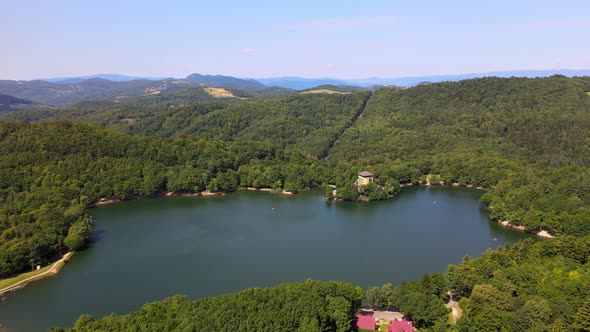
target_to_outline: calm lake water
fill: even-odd
[[[159,300],[175,294],[184,294],[196,298],[237,291],[245,288],[268,286],[310,278],[325,280],[341,280],[365,287],[418,279],[425,273],[443,272],[448,264],[460,262],[464,255],[477,256],[487,249],[514,242],[529,236],[521,232],[505,228],[489,221],[487,210],[478,203],[482,192],[460,188],[439,188],[412,187],[403,189],[400,196],[392,200],[370,203],[327,203],[319,192],[311,192],[293,196],[255,192],[239,192],[220,197],[192,198],[163,198],[127,202],[92,210],[96,227],[96,242],[88,249],[75,255],[58,276],[34,283],[22,290],[9,295],[6,301],[0,303],[0,331],[43,331],[56,326],[71,326],[81,313],[89,313],[98,318],[111,313],[123,314],[140,308],[144,303]]]

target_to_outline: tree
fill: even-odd
[[[575,328],[580,331],[590,331],[590,299],[586,299],[581,306],[575,316],[574,325],[573,323],[574,328]]]
[[[347,184],[338,186],[337,189],[337,198],[339,198],[346,201],[356,201],[359,195],[358,188],[352,182],[351,184]]]
[[[370,287],[367,291],[367,300],[369,305],[377,307],[388,307],[393,306],[393,294],[394,290],[391,283],[387,283],[380,287]]]
[[[523,331],[527,331],[531,329],[536,326],[545,326],[549,323],[551,319],[552,313],[549,302],[544,299],[531,299],[526,302],[516,313],[516,320],[515,325],[519,330]]]
[[[297,332],[322,332],[318,321],[316,318],[308,317],[304,317],[301,321],[299,326],[296,331]]]
[[[68,234],[64,240],[64,244],[71,250],[77,250],[83,246],[85,242],[90,236],[93,230],[93,226],[90,217],[86,215],[82,217],[71,226],[68,232]]]

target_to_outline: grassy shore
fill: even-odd
[[[36,276],[43,273],[47,271],[51,268],[51,264],[41,269],[24,273],[17,275],[17,276],[6,279],[0,280],[0,289],[2,289],[7,288],[16,284],[22,281],[23,280]]]
[[[54,263],[38,270],[33,271],[20,274],[16,276],[6,279],[0,280],[0,294],[5,292],[24,283],[32,282],[38,280],[57,274],[62,269],[66,262],[70,259],[74,252],[68,252],[68,253],[61,258],[61,259]]]

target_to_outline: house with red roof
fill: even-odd
[[[393,320],[387,329],[387,332],[414,332],[414,330],[412,322],[410,321],[404,320],[406,319],[398,320],[397,318]]]
[[[377,327],[375,319],[373,316],[366,316],[361,314],[357,314],[357,327],[360,329],[373,331],[377,329]]]

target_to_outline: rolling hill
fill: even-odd
[[[0,94],[0,114],[16,110],[23,107],[20,106],[32,105],[35,103],[32,101],[3,94]]]
[[[230,88],[245,90],[252,90],[263,89],[267,87],[267,86],[255,80],[247,79],[242,79],[230,76],[216,75],[210,75],[192,74],[183,79],[186,81],[197,84],[202,85],[219,87]]]
[[[82,101],[120,101],[138,97],[179,92],[192,88],[209,87],[232,89],[231,93],[238,97],[252,98],[280,94],[288,94],[289,90],[284,88],[268,87],[254,81],[225,76],[216,76],[193,74],[184,79],[149,80],[145,79],[113,81],[95,77],[79,81],[78,79],[67,80],[59,82],[50,82],[37,80],[33,81],[0,81],[0,93],[14,96],[19,98],[28,99],[41,104],[61,106],[67,105]]]

